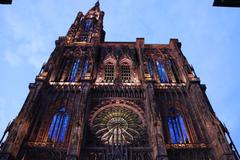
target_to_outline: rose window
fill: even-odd
[[[136,141],[140,138],[144,131],[143,117],[141,119],[141,115],[130,109],[122,106],[116,106],[114,107],[108,107],[104,109],[98,109],[101,111],[94,112],[96,113],[92,116],[91,123],[91,128],[93,132],[102,143],[107,144],[113,145],[122,144],[130,144]]]

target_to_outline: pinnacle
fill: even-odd
[[[99,7],[100,5],[100,4],[99,0],[97,0],[97,2],[95,4],[96,7]]]

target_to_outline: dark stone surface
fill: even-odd
[[[12,4],[12,0],[0,0],[0,4]]]
[[[240,0],[214,0],[214,2],[213,6],[230,7],[240,7]]]

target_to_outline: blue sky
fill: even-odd
[[[238,82],[240,81],[240,44],[239,40],[240,32],[240,8],[220,8],[212,7],[212,0],[205,0],[203,1],[193,0],[107,0],[101,0],[101,7],[105,12],[104,28],[106,32],[106,41],[134,41],[138,37],[144,37],[146,43],[168,43],[170,38],[178,38],[183,44],[182,48],[183,52],[189,61],[194,67],[197,74],[201,79],[202,83],[207,84],[207,93],[214,110],[221,121],[225,123],[229,130],[236,145],[240,150],[240,86]],[[0,70],[1,74],[0,93],[0,137],[9,121],[16,117],[28,93],[28,84],[34,80],[42,65],[48,58],[55,46],[55,40],[60,36],[64,36],[77,15],[78,11],[82,11],[85,13],[94,5],[95,1],[91,0],[86,1],[80,0],[45,0],[37,1],[27,0],[21,1],[13,0],[13,5],[0,5]]]

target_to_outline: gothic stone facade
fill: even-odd
[[[34,83],[29,84],[30,92],[19,114],[7,128],[5,134],[9,134],[1,147],[1,159],[40,160],[132,160],[235,160],[233,152],[225,136],[225,129],[214,113],[205,93],[206,86],[201,84],[193,69],[181,51],[181,43],[176,39],[171,39],[169,44],[145,44],[143,38],[137,38],[135,42],[104,42],[105,33],[103,29],[103,22],[104,12],[100,10],[99,3],[94,6],[85,16],[80,12],[71,26],[66,36],[59,38],[56,42],[56,47],[46,64],[44,64]]]

